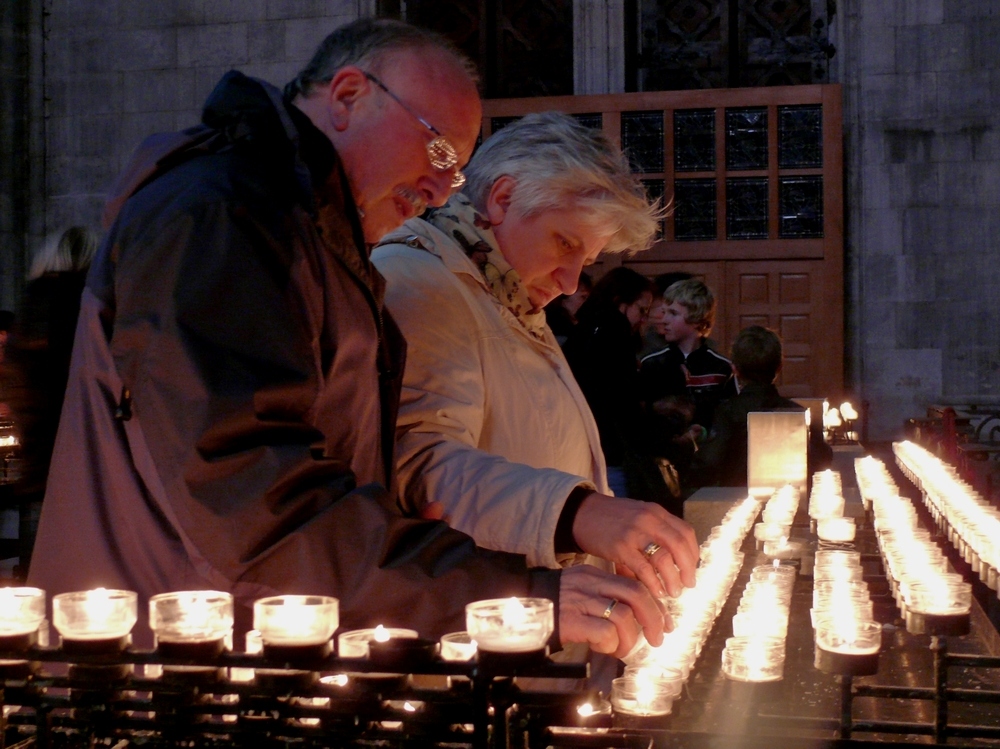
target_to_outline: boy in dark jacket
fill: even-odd
[[[666,347],[643,358],[640,367],[640,377],[643,399],[654,411],[663,415],[674,413],[690,413],[690,425],[700,425],[705,432],[711,428],[715,409],[721,401],[736,394],[730,361],[705,344],[714,322],[716,303],[713,293],[701,280],[687,279],[672,284],[664,293],[666,311],[659,331],[668,342]]]
[[[749,326],[738,335],[732,346],[732,359],[739,395],[722,403],[718,408],[710,437],[695,456],[692,467],[694,483],[700,485],[745,486],[747,482],[748,441],[747,418],[750,412],[805,411],[801,405],[780,395],[773,383],[781,367],[782,357],[781,341],[775,332],[760,326]],[[830,448],[824,443],[820,430],[810,430],[809,457],[809,470],[810,474],[828,465],[832,456]]]

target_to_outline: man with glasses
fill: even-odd
[[[664,623],[656,603],[638,583],[583,566],[565,571],[526,569],[523,557],[477,549],[470,539],[441,523],[403,519],[395,502],[394,429],[405,348],[397,327],[382,306],[384,282],[370,264],[367,246],[430,205],[442,205],[459,184],[479,131],[481,108],[469,64],[442,39],[396,21],[358,21],[333,33],[285,92],[230,71],[207,100],[201,127],[146,140],[120,181],[106,213],[109,231],[84,292],[70,381],[29,579],[52,594],[101,586],[137,590],[141,596],[192,588],[228,589],[237,597],[237,630],[248,630],[251,601],[275,593],[320,593],[339,597],[342,627],[410,626],[431,637],[464,627],[464,605],[475,599],[535,594],[558,601],[561,640],[592,643],[597,650],[622,653],[635,642],[640,624],[655,645]],[[148,628],[136,627],[137,644],[148,644]]]

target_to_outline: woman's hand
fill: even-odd
[[[699,549],[693,527],[656,504],[595,493],[584,499],[576,514],[573,525],[573,535],[578,545],[586,552],[626,567],[645,585],[654,596],[660,598],[668,594],[673,597],[679,595],[683,587],[693,587],[695,583],[695,571],[699,556]]]
[[[586,642],[595,652],[608,653],[620,658],[632,650],[641,631],[654,648],[662,643],[664,629],[672,630],[672,624],[645,587],[636,581],[610,574],[590,565],[582,564],[563,569],[560,580],[559,621],[560,638],[563,643]]]

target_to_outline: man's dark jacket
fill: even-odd
[[[431,637],[464,627],[464,604],[475,599],[528,594],[557,598],[558,571],[528,571],[521,556],[478,550],[470,539],[440,523],[403,519],[395,504],[394,427],[405,348],[400,333],[382,305],[383,281],[369,263],[359,221],[344,174],[331,143],[272,87],[233,72],[226,75],[208,99],[200,128],[147,140],[121,181],[121,192],[108,206],[119,210],[85,288],[72,368],[29,580],[50,594],[99,586],[137,590],[143,614],[148,596],[165,591],[203,588],[229,590],[238,598],[237,629],[249,629],[250,604],[257,597],[281,593],[329,594],[340,598],[341,627],[410,626]],[[140,642],[149,636],[141,620],[135,634]]]

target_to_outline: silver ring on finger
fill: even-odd
[[[602,614],[602,618],[606,620],[610,618],[615,608],[619,603],[618,599],[612,599]]]
[[[650,542],[643,550],[643,554],[648,558],[650,558],[658,552],[662,547],[655,542]]]

